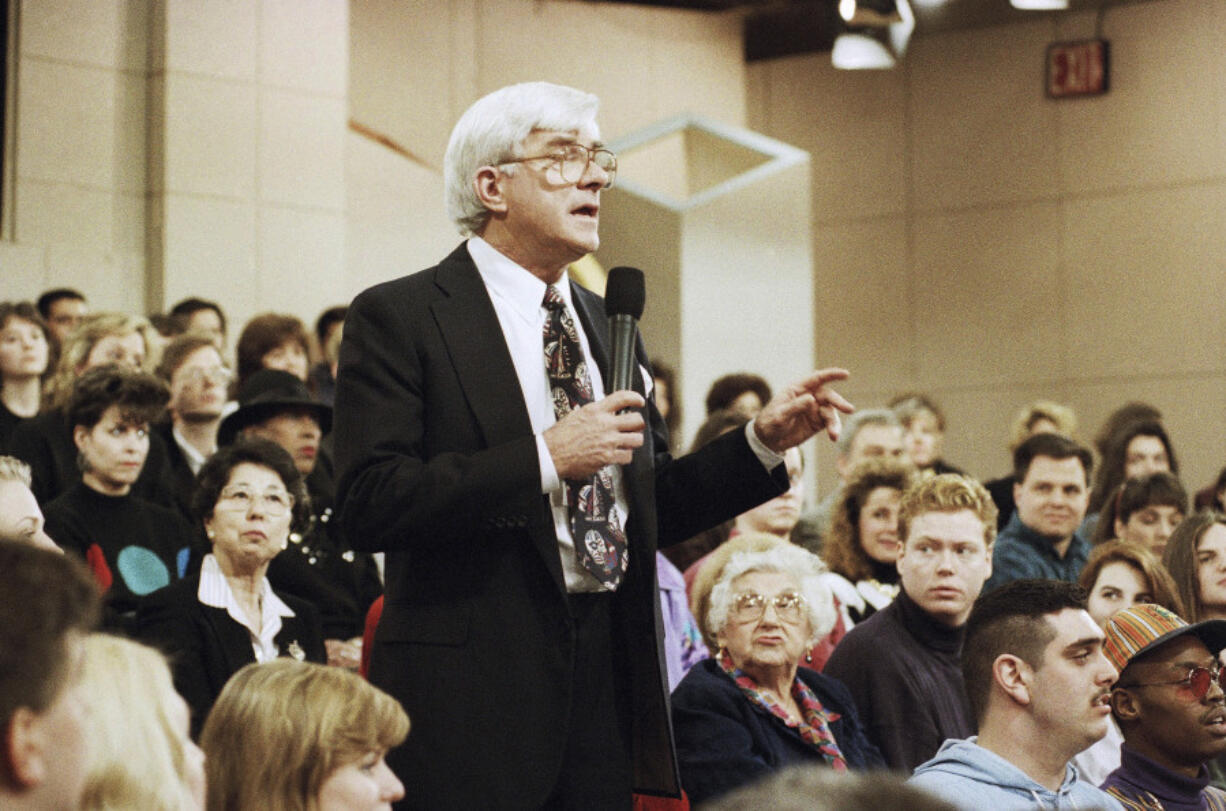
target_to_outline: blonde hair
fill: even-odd
[[[45,393],[45,403],[52,409],[64,408],[72,393],[74,383],[95,345],[104,338],[110,336],[124,336],[135,333],[140,334],[145,345],[145,356],[141,371],[152,371],[157,367],[159,358],[153,357],[159,344],[150,337],[155,331],[148,319],[141,316],[118,313],[96,313],[86,317],[64,342],[55,371],[47,383]]]
[[[1011,436],[1008,448],[1011,455],[1031,434],[1034,423],[1044,420],[1052,422],[1060,434],[1071,438],[1077,427],[1076,415],[1071,408],[1048,400],[1038,400],[1024,407],[1015,416],[1011,429]]]
[[[968,509],[984,524],[984,543],[990,550],[996,537],[997,508],[991,497],[982,484],[970,477],[957,474],[942,474],[922,480],[903,493],[900,504],[899,521],[899,537],[905,545],[911,522],[918,516],[932,512],[957,512]]]
[[[317,811],[319,789],[334,771],[375,751],[384,751],[400,744],[408,734],[410,720],[397,701],[355,674],[342,669],[284,658],[264,664],[251,664],[242,668],[228,681],[209,714],[201,736],[209,788],[207,803],[208,811],[240,811],[271,807],[282,811]]]
[[[88,735],[91,742],[91,756],[80,808],[89,811],[117,811],[140,808],[144,811],[178,811],[195,803],[186,780],[188,755],[183,724],[176,721],[173,712],[177,697],[165,658],[154,649],[120,637],[97,633],[86,636],[83,646],[83,674],[80,686],[89,706]]]

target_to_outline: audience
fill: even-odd
[[[309,342],[305,328],[300,320],[293,316],[274,313],[267,313],[253,317],[244,327],[236,347],[237,386],[241,388],[248,378],[260,369],[277,369],[290,373],[305,383],[308,379]]]
[[[331,663],[357,669],[361,656],[360,644],[366,612],[382,590],[375,564],[369,553],[356,553],[340,534],[340,528],[332,518],[334,484],[318,467],[318,451],[322,435],[331,428],[332,408],[311,398],[303,382],[291,374],[277,369],[259,369],[239,389],[239,407],[222,421],[218,436],[221,446],[229,445],[237,436],[262,438],[274,442],[290,454],[299,473],[304,476],[310,499],[311,523],[290,535],[290,550],[274,559],[267,572],[272,587],[310,601],[320,612]]]
[[[29,466],[14,457],[0,455],[0,540],[22,542],[59,552],[59,547],[45,532],[43,514],[30,488],[31,474]]]
[[[1119,611],[1141,604],[1157,604],[1179,615],[1183,610],[1174,583],[1158,559],[1143,546],[1131,542],[1115,540],[1095,547],[1079,577],[1079,583],[1087,592],[1087,610],[1096,623],[1105,629],[1110,618]],[[1105,737],[1071,759],[1082,778],[1094,785],[1101,785],[1109,773],[1120,766],[1120,745],[1123,739],[1118,726],[1111,720]]]
[[[909,466],[894,460],[877,459],[866,461],[853,470],[844,489],[843,499],[837,504],[823,551],[823,559],[831,571],[823,576],[839,603],[845,626],[849,629],[890,603],[898,594],[899,576],[895,565],[901,545],[898,533],[899,510],[902,494],[912,484],[913,472]]]
[[[409,732],[409,718],[395,700],[354,674],[339,669],[282,659],[271,663],[247,665],[234,676],[221,693],[204,728],[201,744],[206,754],[209,811],[234,811],[250,809],[314,809],[318,811],[379,811],[405,796],[405,788],[383,761],[387,750],[401,744]],[[513,803],[516,798],[491,798],[491,804]]]
[[[193,331],[174,337],[165,349],[156,373],[170,388],[165,418],[154,425],[153,432],[159,437],[167,451],[167,459],[176,505],[184,516],[191,516],[190,503],[195,484],[195,477],[206,460],[216,451],[218,430],[226,403],[226,393],[231,377],[212,336],[207,332]]]
[[[1185,610],[1184,617],[1194,623],[1209,619],[1226,619],[1226,516],[1209,511],[1201,511],[1185,519],[1176,529],[1169,540],[1162,560],[1174,582]]]
[[[339,337],[343,330],[343,325],[348,310],[347,306],[335,306],[324,310],[315,322],[315,331],[320,359],[310,370],[309,381],[319,401],[332,406],[335,396],[335,356],[329,357],[329,345],[339,346]]]
[[[670,445],[676,447],[679,442],[679,430],[682,414],[677,385],[676,374],[672,366],[659,360],[652,360],[653,384],[652,399],[669,432]]]
[[[1087,520],[1083,535],[1093,537],[1098,517],[1110,496],[1127,480],[1157,472],[1167,472],[1178,475],[1178,466],[1170,440],[1161,424],[1155,421],[1129,423],[1116,431],[1103,454],[1089,499]]]
[[[42,414],[17,424],[10,441],[10,452],[30,465],[33,476],[32,489],[41,503],[47,503],[76,483],[81,478],[77,462],[78,452],[66,413],[77,379],[88,370],[106,365],[116,365],[135,370],[146,369],[154,364],[147,351],[146,332],[153,331],[146,318],[113,313],[99,313],[86,318],[62,346],[56,370],[47,385]],[[137,495],[167,506],[174,506],[173,495],[167,474],[166,450],[159,439],[151,442],[148,459],[135,486]]]
[[[806,762],[823,764],[837,771],[883,765],[879,754],[865,736],[848,691],[835,680],[800,666],[804,654],[833,627],[836,617],[828,590],[820,579],[824,568],[816,557],[786,542],[776,542],[769,550],[739,552],[730,557],[711,590],[704,625],[719,647],[717,657],[695,664],[672,695],[672,712],[682,784],[692,802],[703,802],[791,764]]]
[[[1160,558],[1171,534],[1188,512],[1188,496],[1179,479],[1169,472],[1160,471],[1128,479],[1118,487],[1114,495],[1105,504],[1096,528],[1093,543],[1099,544],[1112,539],[1126,540],[1143,545]]]
[[[81,805],[82,811],[137,809],[144,811],[203,811],[205,802],[204,754],[189,737],[189,708],[175,691],[165,659],[153,649],[132,641],[104,634],[93,634],[85,639],[81,691],[89,706],[87,727],[91,750]]]
[[[64,548],[86,559],[107,597],[106,627],[119,630],[129,629],[141,598],[177,580],[185,570],[194,536],[189,524],[175,511],[139,497],[133,490],[150,450],[149,424],[165,406],[168,394],[162,381],[146,373],[109,365],[89,370],[78,380],[66,411],[78,452],[79,481],[45,506],[47,532]]]
[[[1017,511],[999,535],[993,559],[993,571],[984,591],[989,591],[1013,580],[1025,578],[1049,578],[1074,582],[1089,555],[1089,544],[1078,530],[1085,515],[1088,494],[1087,485],[1093,462],[1089,450],[1067,438],[1056,434],[1043,433],[1034,435],[1021,444],[1014,453],[1014,496]]]
[[[1080,777],[1068,760],[1105,735],[1110,713],[1110,689],[1118,673],[1103,651],[1103,632],[1085,610],[1084,591],[1074,584],[1052,580],[1017,580],[978,599],[968,621],[963,660],[964,681],[980,728],[976,738],[946,740],[935,757],[917,768],[909,782],[967,811],[1020,808],[1089,808],[1122,811],[1120,804]]]
[[[904,459],[903,427],[894,412],[887,409],[866,409],[854,413],[844,421],[842,432],[835,444],[836,459],[835,466],[841,483],[815,506],[803,513],[797,526],[795,539],[798,544],[816,554],[820,554],[821,546],[835,508],[841,499],[846,480],[856,466],[870,458]]]
[[[48,368],[50,348],[50,332],[30,302],[0,302],[0,453],[7,452],[13,432],[20,420],[35,417],[39,411],[42,399],[42,380]]]
[[[945,431],[945,417],[939,406],[929,396],[918,393],[907,393],[894,398],[888,405],[898,417],[904,429],[904,444],[906,452],[912,463],[919,471],[938,474],[947,473],[962,473],[962,471],[946,463],[941,455]]]
[[[831,655],[824,672],[848,686],[870,738],[893,769],[910,770],[934,755],[944,739],[973,735],[975,723],[963,684],[960,659],[966,621],[973,603],[992,569],[992,549],[995,536],[995,507],[983,486],[967,477],[944,473],[921,482],[904,493],[900,506],[899,529],[902,543],[896,563],[902,588],[895,600],[852,629]]]
[[[270,561],[288,546],[291,527],[300,527],[309,519],[310,507],[301,475],[284,449],[266,440],[252,439],[219,450],[201,469],[192,506],[213,550],[203,558],[199,572],[151,595],[141,606],[137,624],[140,637],[158,646],[171,657],[176,687],[193,709],[193,732],[199,727],[230,676],[247,662],[265,662],[283,656],[322,662],[327,660],[317,611],[307,602],[274,590],[265,577]]]
[[[179,302],[171,309],[169,314],[175,321],[176,333],[199,332],[209,336],[219,352],[225,351],[227,332],[227,321],[221,307],[215,302],[195,297],[190,297]]]
[[[703,811],[839,811],[882,811],[886,809],[906,809],[910,811],[955,811],[954,806],[933,797],[926,792],[906,785],[900,776],[882,772],[867,774],[846,774],[803,766],[792,766],[756,783],[729,793],[714,801],[703,805]]]
[[[771,388],[764,378],[756,374],[746,373],[735,373],[722,376],[714,381],[708,391],[705,401],[706,412],[708,416],[720,411],[732,411],[741,415],[745,421],[755,416],[771,398],[772,394]]]
[[[83,636],[95,625],[99,610],[98,592],[87,570],[73,558],[23,543],[0,540],[0,650],[0,805],[8,811],[62,811],[79,808],[86,777],[90,750],[87,700],[81,688]]]
[[[83,294],[70,288],[57,288],[44,292],[38,299],[36,305],[39,313],[51,331],[52,339],[57,346],[62,345],[81,323],[88,313],[88,304]]]
[[[1209,620],[1190,625],[1169,611],[1155,605],[1138,605],[1114,615],[1106,627],[1105,653],[1120,673],[1111,697],[1111,710],[1123,734],[1120,766],[1104,781],[1103,788],[1128,808],[1209,809],[1226,807],[1226,791],[1210,786],[1210,776],[1206,764],[1226,753],[1226,695],[1223,691],[1223,671],[1219,657],[1226,644],[1226,620]]]
[[[1076,416],[1069,407],[1046,400],[1038,400],[1020,410],[1014,418],[1008,450],[1011,458],[1019,446],[1033,435],[1041,433],[1052,433],[1071,438],[1076,429]],[[991,495],[998,508],[997,530],[1003,530],[1015,511],[1013,492],[1017,480],[1011,471],[1007,476],[986,482],[985,486]]]

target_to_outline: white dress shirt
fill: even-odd
[[[274,660],[279,656],[279,650],[274,640],[282,626],[282,618],[295,616],[294,611],[275,594],[266,577],[261,582],[261,626],[257,632],[246,613],[240,606],[214,555],[209,554],[203,559],[197,596],[201,603],[226,610],[229,616],[248,630],[256,661],[262,663]]]
[[[540,467],[542,492],[550,497],[563,574],[568,592],[592,592],[604,590],[604,586],[577,561],[566,502],[566,489],[559,477],[542,434],[557,422],[545,367],[543,335],[548,312],[543,305],[547,285],[532,273],[505,256],[479,237],[468,239],[467,247],[491,299],[516,371],[535,437]],[[573,305],[568,275],[565,271],[555,286],[563,300],[576,328],[593,389],[593,401],[600,401],[605,395],[602,374],[592,355],[588,340]],[[614,517],[624,529],[627,511],[626,493],[620,465],[609,465],[615,496]],[[768,471],[783,463],[783,456],[765,447],[751,429],[751,422],[746,430],[752,449]],[[645,377],[645,391],[651,392],[651,381]]]

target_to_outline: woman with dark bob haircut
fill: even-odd
[[[227,680],[246,663],[270,661],[282,656],[325,663],[326,655],[318,611],[309,603],[273,590],[266,577],[269,562],[288,545],[290,531],[306,527],[311,510],[302,477],[289,454],[275,443],[261,439],[244,439],[221,449],[200,468],[192,507],[211,547],[196,574],[150,595],[138,613],[138,635],[164,649],[174,664],[175,686],[193,708],[193,732],[197,731]]]
[[[1139,543],[1147,548],[1160,560],[1171,534],[1188,512],[1188,495],[1178,478],[1169,472],[1160,471],[1129,479],[1118,487],[1115,494],[1104,505],[1092,541],[1096,545],[1115,539]]]
[[[236,387],[240,387],[249,376],[262,369],[271,368],[289,372],[305,382],[309,380],[309,339],[303,322],[294,316],[275,313],[265,313],[254,317],[244,326],[236,347],[237,373]]]

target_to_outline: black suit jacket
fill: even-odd
[[[137,637],[161,649],[169,658],[176,688],[192,709],[192,735],[197,738],[208,713],[228,679],[245,665],[256,661],[248,630],[232,618],[226,610],[201,603],[197,597],[200,577],[198,573],[148,595],[137,611]],[[326,663],[326,653],[318,613],[312,605],[280,591],[277,595],[294,611],[295,616],[282,618],[282,628],[274,639],[284,656],[295,641],[308,661]]]
[[[557,780],[565,744],[574,641],[557,542],[547,495],[542,495],[536,446],[519,382],[490,298],[463,244],[435,268],[371,288],[357,297],[349,309],[341,352],[334,421],[341,523],[346,536],[356,547],[386,552],[386,603],[372,652],[370,679],[400,700],[413,721],[408,742],[391,757],[415,807],[540,806]],[[616,685],[632,750],[637,789],[675,795],[678,781],[669,725],[655,570],[656,544],[677,542],[782,492],[787,485],[782,465],[769,474],[754,455],[742,432],[734,432],[688,458],[670,460],[663,421],[650,406],[646,441],[623,470],[628,499],[629,569],[614,598]],[[593,355],[608,380],[609,342],[601,299],[576,285],[572,296]]]

